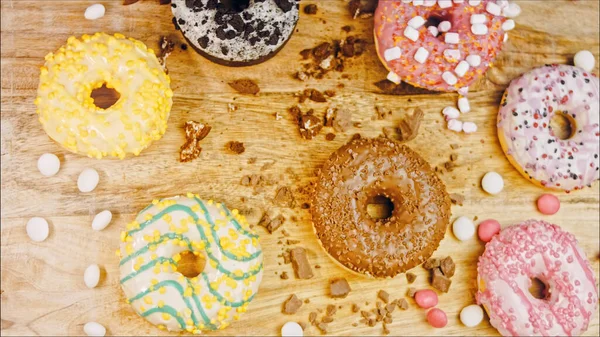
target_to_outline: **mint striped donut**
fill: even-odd
[[[223,204],[200,200],[198,195],[188,193],[187,195],[157,200],[140,212],[135,221],[127,225],[127,230],[121,233],[120,260],[120,282],[128,302],[139,315],[160,329],[172,331],[186,331],[198,334],[205,330],[217,330],[225,328],[246,311],[251,300],[255,297],[262,279],[263,257],[258,236],[250,229],[246,220],[235,210],[230,211]],[[204,270],[196,277],[188,278],[176,270],[183,251],[190,251],[203,256],[206,263]]]

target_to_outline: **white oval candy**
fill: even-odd
[[[445,107],[442,111],[442,114],[448,119],[455,119],[459,117],[460,113],[457,109],[451,106],[447,106],[449,107]]]
[[[49,227],[48,222],[44,219],[40,217],[33,217],[27,222],[26,227],[26,231],[31,240],[38,242],[42,242],[48,237],[49,233]]]
[[[106,328],[100,324],[95,322],[89,322],[85,324],[83,328],[85,333],[89,336],[101,336],[99,337],[105,336],[106,332]]]
[[[465,216],[461,216],[454,221],[453,226],[453,232],[456,238],[463,241],[470,239],[475,233],[475,227],[473,221],[469,218]]]
[[[294,322],[287,322],[282,326],[281,331],[281,336],[286,337],[302,337],[303,335],[303,330],[301,326],[298,323]]]
[[[470,106],[470,104],[468,98],[463,96],[458,99],[458,107],[461,113],[467,113],[471,111]]]
[[[509,18],[514,18],[520,15],[521,11],[521,9],[519,5],[514,2],[512,2],[502,9],[502,11],[503,15]]]
[[[477,130],[478,129],[476,124],[472,122],[464,122],[462,126],[462,131],[468,134],[476,132]]]
[[[100,231],[107,227],[110,222],[112,219],[112,214],[109,210],[104,210],[96,215],[93,220],[92,223],[92,228],[97,231]]]
[[[50,153],[45,153],[38,159],[37,166],[41,174],[48,177],[53,176],[59,171],[60,167],[60,162],[59,158],[55,155]]]
[[[91,20],[95,20],[100,18],[104,16],[105,12],[105,7],[101,4],[93,4],[86,9],[84,15],[86,19]]]
[[[99,175],[97,171],[91,168],[87,168],[79,175],[77,183],[78,187],[81,192],[85,193],[93,191],[96,187],[99,181]]]
[[[584,50],[577,52],[574,57],[574,65],[583,69],[588,72],[590,72],[594,69],[595,63],[595,59],[593,55],[590,51]]]
[[[481,182],[481,187],[482,185],[483,190],[490,194],[494,195],[500,193],[504,186],[504,182],[502,176],[495,172],[492,171],[485,174]]]
[[[456,119],[449,119],[447,123],[447,128],[450,130],[457,132],[461,132],[463,128],[463,123],[460,121]]]
[[[100,270],[98,265],[94,264],[88,266],[85,271],[84,274],[84,281],[87,287],[89,288],[93,288],[97,286],[100,278]]]
[[[483,319],[484,314],[483,313],[483,309],[478,305],[473,304],[465,307],[461,310],[460,315],[460,319],[463,324],[468,327],[474,327],[480,324]]]

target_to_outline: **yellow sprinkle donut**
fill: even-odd
[[[55,53],[50,53],[45,57],[46,63],[41,69],[40,81],[35,102],[39,119],[48,135],[70,151],[100,159],[106,155],[123,159],[128,152],[137,155],[154,141],[160,139],[165,132],[172,103],[173,92],[170,88],[170,79],[159,63],[153,51],[140,41],[117,34],[97,33],[93,35],[84,35],[79,39],[70,36],[66,44]],[[104,85],[119,92],[120,97],[115,104],[105,109],[96,106],[91,95],[93,90]]]

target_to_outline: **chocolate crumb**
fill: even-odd
[[[286,271],[284,271],[280,274],[280,278],[284,280],[290,279],[289,278],[289,277]]]
[[[302,247],[298,247],[290,250],[290,257],[295,274],[297,278],[302,279],[311,279],[314,275],[306,254],[306,250]]]
[[[349,25],[345,25],[347,26],[343,26],[341,29],[345,32],[348,33],[353,30],[353,27]]]
[[[451,202],[454,204],[461,206],[463,206],[463,203],[465,199],[463,195],[455,193],[451,193],[450,196]]]
[[[260,89],[257,84],[253,80],[247,79],[239,79],[228,83],[233,89],[240,93],[245,94],[250,94],[255,95],[259,93]]]
[[[284,302],[284,307],[282,312],[289,315],[294,314],[297,312],[302,305],[302,301],[298,299],[298,297],[294,294],[293,293],[288,300]]]
[[[321,267],[321,266],[317,264],[316,266],[315,264],[315,269],[320,269]]]
[[[334,298],[345,298],[351,290],[350,286],[345,278],[337,278],[339,279],[334,279],[330,281],[330,296]]]
[[[299,124],[299,130],[302,138],[310,140],[316,136],[320,132],[323,127],[321,120],[317,117],[313,115],[305,114],[300,117]]]
[[[316,4],[309,4],[304,7],[304,13],[309,15],[313,15],[317,13],[318,9],[318,8]]]
[[[415,281],[417,277],[414,273],[409,272],[407,273],[406,274],[406,278],[408,283],[411,284]]]
[[[259,222],[258,225],[263,227],[267,229],[267,231],[271,234],[281,227],[284,223],[285,222],[285,218],[281,215],[279,215],[272,219],[271,218],[268,213],[265,212]]]
[[[401,310],[405,310],[409,308],[408,301],[405,299],[403,298],[398,300],[397,305]],[[414,293],[413,295],[410,297],[414,297]],[[410,288],[409,291],[410,293]],[[413,287],[412,289],[414,289]]]
[[[308,298],[304,300],[305,305],[306,304],[309,304],[310,302],[310,298],[309,300]]]
[[[360,311],[360,307],[357,304],[353,303],[352,305],[352,309],[351,309],[353,313],[356,313]]]
[[[407,296],[411,297],[412,298],[413,298],[417,290],[413,287],[409,287],[407,292]]]
[[[440,268],[444,275],[444,276],[448,277],[452,277],[454,275],[455,271],[455,264],[453,260],[450,256],[448,256],[442,260],[440,264]]]
[[[244,143],[236,141],[228,141],[230,142],[226,143],[226,148],[230,151],[236,154],[240,154],[244,152],[245,152],[245,148]]]
[[[335,137],[335,134],[331,133],[328,133],[325,138],[327,141],[331,141],[335,139],[336,135]]]
[[[329,316],[325,316],[320,320],[324,323],[330,323],[334,321],[333,317]]]
[[[307,92],[307,90],[309,91],[309,95],[307,95],[311,101],[322,103],[327,102],[327,100],[324,94],[319,91],[315,89],[305,89],[305,95]]]
[[[378,296],[384,303],[388,303],[389,301],[389,293],[383,290],[379,290],[378,295]]]
[[[422,267],[427,270],[430,270],[436,268],[440,266],[440,260],[436,258],[431,258],[424,263],[423,263]]]
[[[198,157],[201,153],[202,149],[199,142],[205,138],[210,132],[211,128],[208,124],[204,124],[193,121],[188,121],[185,125],[186,142],[181,146],[180,151],[180,162],[188,162]]]
[[[458,159],[458,155],[456,154],[451,154],[450,156],[450,160],[452,161],[456,161]]]
[[[282,207],[284,207],[293,208],[295,204],[295,199],[292,192],[289,187],[285,186],[278,188],[275,197],[273,201],[275,205]]]
[[[440,268],[435,268],[433,271],[432,281],[431,283],[432,287],[442,292],[447,293],[449,289],[451,284],[451,280],[443,274]]]
[[[397,304],[394,302],[391,303],[386,305],[385,308],[388,313],[392,313],[394,311]]]
[[[336,92],[333,90],[332,90],[329,89],[324,91],[324,94],[329,97],[334,97],[336,96]]]

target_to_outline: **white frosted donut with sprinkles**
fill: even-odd
[[[590,185],[599,178],[600,129],[599,125],[599,82],[596,76],[576,67],[565,65],[546,65],[526,73],[512,81],[503,96],[498,116],[498,135],[500,143],[509,161],[527,178],[539,186],[568,191],[576,190]],[[556,115],[561,115],[571,123],[571,136],[567,139],[560,139],[552,129],[551,121]]]
[[[491,239],[478,263],[478,280],[479,290],[477,296],[478,303],[484,306],[490,318],[490,323],[504,336],[578,336],[587,330],[589,322],[597,311],[598,295],[594,273],[585,254],[578,245],[574,236],[555,225],[543,221],[529,220],[521,224],[508,227]],[[534,277],[546,284],[546,298],[540,299],[534,297],[529,291]]]
[[[191,332],[197,335],[203,331],[223,329],[239,318],[240,314],[246,311],[251,300],[255,297],[262,279],[263,267],[263,256],[258,237],[250,228],[246,220],[235,210],[230,211],[223,204],[200,200],[198,195],[189,193],[185,196],[156,200],[138,214],[136,220],[127,225],[127,230],[121,233],[120,262],[120,282],[128,302],[139,315],[162,330]],[[179,271],[182,255],[197,255],[205,262],[203,270],[198,270],[195,277],[185,276]]]

